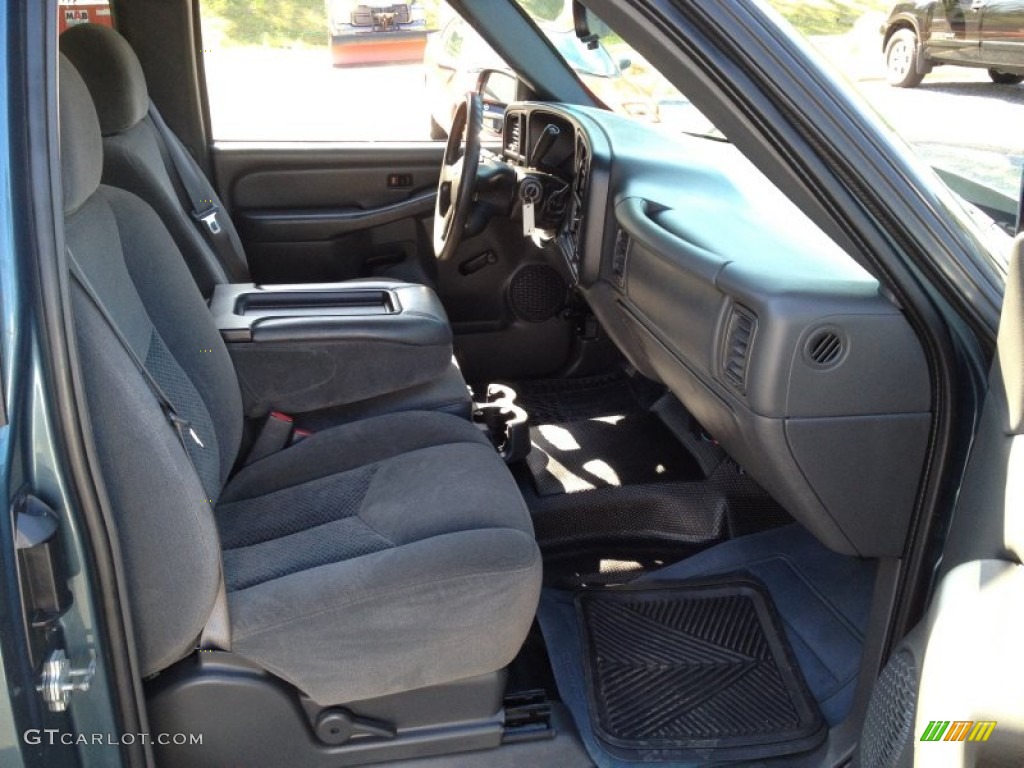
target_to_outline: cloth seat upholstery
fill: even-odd
[[[232,256],[224,263],[201,233],[191,214],[190,203],[175,171],[163,133],[158,130],[149,111],[154,111],[140,62],[128,42],[113,28],[94,24],[78,24],[60,36],[61,50],[83,77],[97,109],[103,144],[102,183],[129,191],[146,201],[157,213],[172,236],[203,296],[209,297],[218,283],[250,282],[250,273],[242,242],[213,187],[180,142],[172,136],[205,186],[203,196],[220,209],[218,221],[231,247]],[[377,396],[353,401],[358,395],[339,387],[337,405],[302,418],[303,426],[318,429],[358,418],[411,409],[438,410],[469,417],[472,405],[465,381],[454,361],[437,376],[408,367],[395,375],[393,388]]]
[[[224,489],[216,513],[221,535],[235,650],[290,680],[315,680],[304,688],[318,701],[330,701],[337,691],[363,698],[492,671],[513,659],[535,608],[539,571],[530,516],[507,469],[494,461],[494,451],[480,431],[464,420],[440,413],[405,413],[366,420],[320,433],[298,445],[247,467]],[[341,652],[343,661],[325,672],[302,674],[308,661]],[[512,615],[527,623],[509,635],[493,633],[496,626],[507,626]],[[306,629],[298,641],[289,625],[300,615]],[[381,626],[368,635],[366,627]]]
[[[121,336],[197,435],[179,441],[151,388],[79,281],[71,281],[71,306],[88,411],[124,566],[141,673],[150,676],[188,655],[213,611],[223,573],[227,588],[232,650],[287,680],[323,704],[342,703],[461,679],[501,669],[514,656],[530,627],[539,595],[541,564],[528,513],[509,472],[485,438],[468,422],[444,413],[400,412],[326,430],[233,474],[241,442],[242,418],[240,392],[225,346],[171,236],[151,207],[130,192],[101,185],[102,147],[98,121],[89,93],[74,67],[62,56],[59,73],[61,153],[66,244]]]
[[[223,264],[193,221],[186,193],[177,177],[168,149],[149,112],[152,107],[142,67],[132,48],[120,34],[111,28],[95,24],[82,24],[69,28],[60,38],[60,48],[84,79],[96,107],[103,138],[103,183],[133,192],[152,206],[174,239],[203,295],[210,296],[216,284],[250,282],[249,267],[242,243],[213,186],[206,180],[204,196],[221,210],[218,220],[232,246],[233,258]],[[186,157],[203,181],[205,176],[186,150]]]

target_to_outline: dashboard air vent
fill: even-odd
[[[508,116],[508,120],[509,124],[506,141],[506,149],[508,153],[518,158],[521,156],[522,114],[515,113]]]
[[[845,347],[842,336],[835,329],[823,328],[815,331],[809,338],[805,347],[805,354],[808,361],[814,366],[820,368],[827,368],[838,362],[845,351]]]
[[[625,279],[626,269],[631,243],[631,237],[626,231],[620,228],[617,232],[612,261],[612,272],[620,288],[625,288]]]
[[[722,369],[725,382],[740,394],[746,394],[747,372],[751,349],[757,329],[757,317],[744,307],[734,307],[727,323],[722,362]]]
[[[586,190],[589,179],[589,152],[586,144],[581,140],[577,145],[575,164],[575,188],[577,192],[581,197],[585,195]]]

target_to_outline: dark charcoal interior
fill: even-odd
[[[874,563],[831,553],[804,530],[716,444],[666,389],[635,373],[620,371],[576,380],[543,380],[506,384],[529,417],[532,451],[511,467],[530,510],[545,563],[545,588],[541,597],[540,620],[511,669],[509,690],[543,689],[572,711],[590,752],[626,762],[748,759],[753,754],[782,761],[821,742],[824,727],[840,722],[851,705],[874,582]],[[767,735],[736,725],[738,716],[727,718],[741,735],[729,740],[727,725],[698,737],[707,712],[662,709],[655,691],[663,690],[684,708],[686,699],[677,698],[688,681],[707,694],[694,680],[695,669],[665,667],[648,679],[621,680],[608,697],[594,699],[594,641],[588,643],[579,601],[627,587],[645,600],[664,591],[661,586],[752,584],[779,635],[768,644],[775,649],[808,718],[796,730],[770,727]],[[622,707],[648,725],[653,710],[669,717],[659,737],[611,738],[600,708]],[[652,628],[644,635],[647,619],[627,608],[623,624],[607,640],[633,633],[623,644],[642,655],[641,635],[653,644],[653,658],[690,658],[687,649],[676,650]],[[724,603],[706,610],[709,620],[733,621]],[[554,455],[565,491],[558,493],[548,467]],[[604,437],[624,423],[623,441]],[[639,697],[632,704],[614,699],[628,691]],[[722,741],[721,752],[708,747],[707,737]],[[767,702],[764,706],[775,711],[788,705]],[[666,472],[649,471],[665,462]]]
[[[854,707],[879,561],[903,554],[932,421],[931,385],[921,345],[893,297],[727,143],[661,134],[601,109],[520,102],[507,109],[501,145],[476,164],[483,197],[509,192],[469,229],[453,223],[459,142],[449,142],[440,179],[434,269],[410,277],[283,285],[252,282],[244,243],[225,212],[217,236],[201,229],[178,190],[185,172],[219,203],[216,192],[150,104],[140,64],[117,32],[82,26],[62,39],[60,102],[65,231],[82,380],[124,563],[139,665],[152,729],[172,733],[217,727],[201,750],[164,744],[156,750],[161,766],[276,765],[343,766],[403,760],[484,765],[619,765],[686,760],[810,766]],[[245,210],[235,212],[256,222],[246,239],[331,231],[331,214]],[[523,193],[554,196],[535,227],[521,227]],[[482,272],[494,295],[470,290]],[[424,195],[406,201],[421,217]]]
[[[644,377],[620,371],[588,378],[511,384],[518,404],[528,413],[532,450],[524,461],[511,467],[533,518],[538,541],[545,555],[546,579],[549,583],[565,572],[598,575],[597,559],[635,559],[647,563],[675,561],[732,537],[792,522],[790,517],[710,439],[669,392]]]

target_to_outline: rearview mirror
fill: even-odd
[[[516,100],[518,92],[519,81],[515,76],[504,70],[492,69],[484,69],[479,73],[475,91],[480,94],[483,105],[483,130],[501,135],[505,109],[508,104]]]
[[[572,7],[574,28],[575,33],[578,39],[585,44],[592,50],[597,48],[599,44],[599,35],[592,28],[591,22],[592,16],[589,10],[582,5],[578,0],[574,0]]]

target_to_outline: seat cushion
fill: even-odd
[[[248,466],[226,487],[217,510],[232,629],[232,650],[291,682],[324,706],[379,696],[492,672],[509,664],[525,638],[535,613],[542,568],[529,514],[511,476],[484,436],[472,424],[447,414],[414,412],[381,416],[321,432],[295,446]]]

